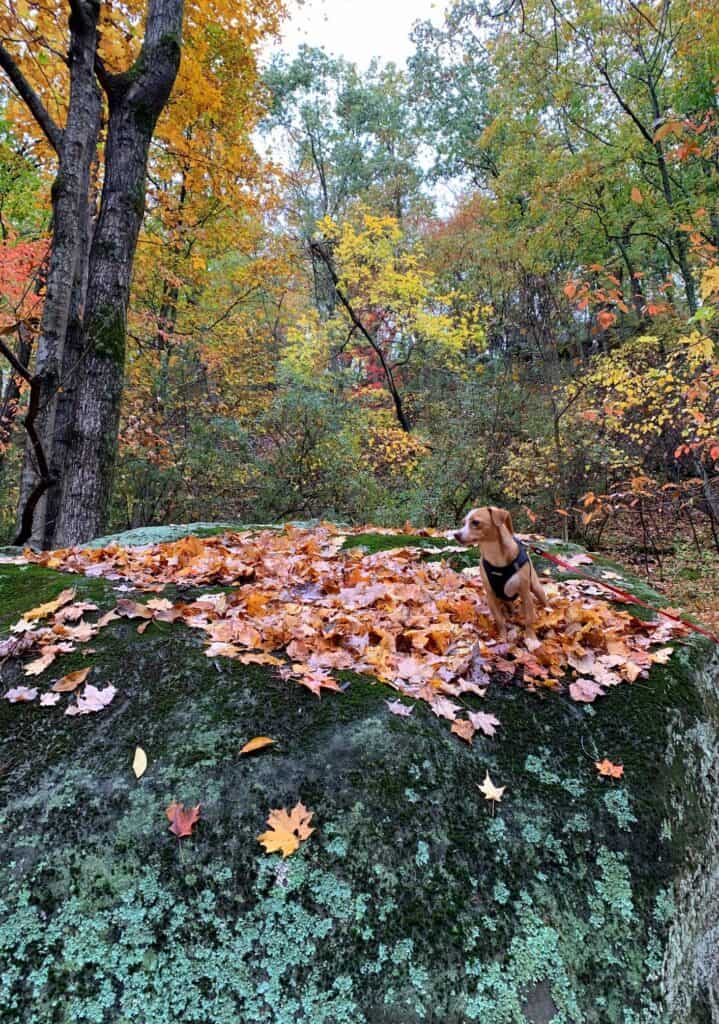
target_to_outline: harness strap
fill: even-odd
[[[515,600],[518,595],[516,594],[509,598],[505,593],[505,586],[508,581],[529,559],[526,547],[517,537],[514,538],[519,548],[518,554],[512,562],[504,566],[494,566],[482,557],[482,564],[486,573],[493,591],[502,600]]]

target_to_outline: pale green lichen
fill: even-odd
[[[631,809],[629,797],[624,789],[610,789],[604,796],[603,800],[610,813],[615,819],[620,829],[629,830],[632,824],[638,820]]]
[[[79,721],[0,701],[0,724],[13,739],[8,770],[0,776],[0,986],[1,1024],[30,1020],[35,1024],[208,1024],[410,1024],[424,1020],[526,1024],[525,1004],[537,986],[556,1009],[552,1024],[663,1024],[662,963],[673,918],[672,889],[683,864],[700,861],[706,834],[706,767],[716,746],[708,696],[698,694],[696,679],[706,659],[700,648],[655,671],[641,687],[616,687],[588,717],[562,695],[533,695],[495,682],[484,699],[502,721],[503,739],[477,738],[469,749],[421,705],[406,721],[387,713],[384,687],[347,674],[348,690],[318,700],[259,667],[205,659],[200,640],[179,626],[137,635],[131,623],[117,622],[101,633],[91,662],[97,679],[118,685],[118,697],[105,714]],[[291,859],[265,855],[256,840],[271,807],[290,806],[300,797],[315,814],[316,831]],[[62,573],[0,566],[0,603],[6,624],[68,584]],[[203,805],[195,836],[179,841],[168,832],[164,809],[172,798]],[[606,751],[627,766],[621,786],[599,779],[584,749]],[[246,738],[266,732],[279,742],[261,757],[240,760],[236,753]],[[74,577],[80,596],[93,593],[104,608],[116,598],[105,582]],[[475,787],[487,771],[507,792],[493,809]],[[138,742],[148,753],[151,766],[139,782],[129,770]],[[698,1009],[682,1016],[682,1024],[703,1022]]]

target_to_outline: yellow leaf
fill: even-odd
[[[43,618],[51,614],[70,601],[74,599],[75,595],[75,591],[72,587],[64,590],[53,600],[37,607],[25,613],[23,617],[26,621],[30,621]]]
[[[299,802],[290,813],[285,809],[275,809],[271,810],[267,820],[270,829],[257,837],[268,853],[281,852],[284,859],[298,849],[300,842],[306,840],[314,830],[309,824],[314,812],[310,812]]]
[[[246,743],[239,752],[240,755],[249,753],[263,748],[276,742],[272,738],[265,736],[257,736]]]
[[[135,774],[138,779],[145,773],[148,763],[145,751],[141,747],[136,747],[132,768]]]
[[[703,299],[707,299],[713,294],[719,291],[719,266],[706,270],[702,276],[700,287],[700,292]],[[29,618],[26,614],[25,619]]]
[[[631,198],[634,203],[641,204],[643,201],[643,196],[639,188],[638,189],[636,186],[631,189]]]

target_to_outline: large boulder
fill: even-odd
[[[120,691],[102,713],[71,717],[37,704],[0,702],[0,1019],[3,1024],[411,1024],[415,1023],[692,1024],[719,1019],[717,892],[719,880],[717,656],[712,643],[695,635],[648,676],[585,705],[556,692],[529,693],[519,685],[494,680],[482,705],[502,721],[501,731],[467,746],[422,704],[407,719],[388,712],[388,687],[345,671],[346,691],[315,696],[262,666],[205,657],[201,636],[178,623],[154,623],[142,634],[125,618],[107,626],[87,650],[62,657],[61,673],[93,662],[93,678]],[[116,583],[18,564],[0,564],[0,638],[21,615],[71,585],[105,610],[116,604]],[[314,813],[315,833],[286,861],[257,842],[271,808],[292,808],[299,800]],[[202,809],[192,836],[178,839],[169,831],[165,810],[173,799]],[[27,682],[17,658],[1,665],[2,691]],[[622,779],[601,778],[593,762],[605,756],[625,766]],[[491,804],[479,789],[486,772],[506,790],[500,803]],[[261,734],[277,742],[252,757],[237,755],[244,742]],[[148,752],[149,768],[139,781],[130,769],[136,745]],[[403,536],[359,539],[380,548],[409,541]],[[635,580],[625,585],[658,602]]]

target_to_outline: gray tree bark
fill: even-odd
[[[35,425],[49,471],[40,473],[36,446],[27,446],[22,478],[18,543],[30,540],[42,547],[72,545],[88,540],[103,528],[110,497],[124,374],[126,320],[133,261],[144,208],[147,158],[156,122],[169,97],[180,63],[183,0],[149,0],[143,46],[133,66],[122,74],[107,74],[97,53],[100,0],[70,0],[69,45],[70,95],[65,128],[58,128],[8,50],[0,43],[0,65],[58,154],[58,173],[53,189],[53,237],[35,375],[40,381]],[[97,221],[93,224],[92,164],[97,155],[104,93],[108,110],[108,132],[104,152],[103,185]]]
[[[100,124],[101,98],[94,71],[99,3],[74,1],[69,19],[70,43],[68,58],[70,73],[70,91],[66,123],[62,132],[42,110],[42,104],[36,95],[31,103],[24,87],[7,51],[0,50],[0,62],[35,116],[58,155],[58,169],[52,192],[53,214],[53,233],[35,372],[40,379],[39,402],[36,430],[49,466],[56,465],[54,454],[56,422],[72,295],[80,255],[82,214],[87,195],[90,167],[96,151]],[[41,478],[33,445],[28,441],[21,480],[20,523],[19,541],[32,540],[37,546],[46,546],[51,539],[46,529],[47,492],[54,486]],[[34,506],[32,535],[22,528],[23,513],[30,502]]]
[[[183,2],[179,0],[150,0],[144,43],[138,59],[128,72],[111,76],[101,71],[100,78],[108,99],[109,120],[105,154],[105,171],[100,211],[91,246],[86,305],[83,325],[84,343],[83,371],[78,382],[73,424],[66,455],[54,542],[56,546],[80,543],[102,532],[109,503],[116,455],[121,396],[124,378],[126,320],[134,255],[144,211],[147,157],[156,122],[170,95],[179,66]]]

